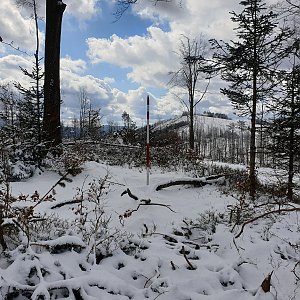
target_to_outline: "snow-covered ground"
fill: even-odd
[[[216,185],[206,185],[202,187],[175,186],[156,191],[157,185],[181,178],[185,175],[178,173],[161,173],[157,170],[153,171],[150,177],[150,185],[146,186],[146,174],[140,170],[108,166],[93,162],[89,162],[84,165],[84,171],[63,187],[56,187],[55,201],[46,201],[36,206],[36,212],[42,213],[70,221],[78,219],[78,203],[60,206],[55,208],[57,204],[73,200],[89,187],[89,183],[108,175],[106,183],[109,187],[100,200],[104,203],[105,217],[110,217],[109,228],[115,239],[121,242],[121,248],[111,242],[112,256],[103,259],[97,265],[90,254],[94,251],[85,245],[80,238],[66,228],[67,236],[57,238],[52,234],[52,242],[36,241],[26,250],[20,246],[13,252],[11,260],[0,258],[0,299],[2,287],[29,291],[31,299],[73,299],[78,300],[109,299],[210,300],[263,300],[276,299],[281,300],[300,299],[300,267],[299,263],[300,257],[300,225],[297,213],[277,215],[271,219],[260,219],[246,226],[240,238],[235,238],[241,227],[237,225],[231,233],[232,225],[228,224],[228,205],[236,204],[236,199],[220,192]],[[23,182],[12,183],[12,192],[15,196],[33,194],[36,189],[40,195],[44,195],[59,178],[57,174],[48,171]],[[265,293],[260,286],[263,281],[272,271],[271,284],[271,292]],[[60,243],[74,245],[67,251],[58,251]],[[121,195],[127,188],[140,199],[135,200],[126,193]],[[44,228],[50,236],[54,230],[52,224],[48,224],[48,228]],[[153,205],[138,206],[150,198]],[[27,299],[15,292],[16,299]]]
[[[235,129],[235,131],[238,131],[238,120],[223,119],[219,118],[205,116],[199,115],[195,115],[194,118],[194,127],[196,130],[202,128],[206,133],[209,129],[216,128],[217,128],[225,130],[229,130],[229,126],[230,126],[234,125]],[[175,126],[179,124],[184,122],[188,123],[188,117],[186,116],[179,116],[181,117],[176,117],[172,119],[165,121],[162,122],[155,127],[154,126],[154,130],[158,129],[162,129],[166,128],[170,126]],[[180,130],[183,131],[181,130],[187,131],[188,129],[188,125],[184,125],[186,126],[182,126]],[[249,121],[245,121],[245,126],[249,125]]]

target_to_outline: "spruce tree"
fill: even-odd
[[[287,196],[289,200],[293,200],[294,176],[296,162],[300,163],[300,59],[299,40],[296,40],[292,47],[289,61],[292,63],[290,70],[284,70],[280,72],[281,84],[281,91],[270,105],[270,109],[273,113],[275,119],[270,124],[269,131],[271,138],[271,145],[270,149],[280,167],[288,170],[287,189]]]
[[[253,199],[256,191],[256,128],[257,104],[261,101],[267,101],[270,96],[274,91],[276,84],[275,75],[282,59],[287,54],[284,50],[283,43],[291,34],[288,28],[280,28],[277,24],[277,16],[272,11],[268,11],[266,6],[263,0],[247,0],[239,2],[243,9],[241,13],[231,12],[231,20],[237,25],[235,29],[236,35],[236,40],[229,42],[210,40],[215,51],[214,57],[221,72],[222,79],[228,82],[228,87],[221,89],[221,92],[229,98],[235,108],[245,115],[249,115],[251,120],[250,133],[250,146],[249,179],[250,194]]]
[[[18,89],[22,96],[18,104],[20,113],[19,116],[19,125],[21,129],[28,132],[37,143],[41,143],[42,138],[42,134],[41,130],[42,126],[43,108],[43,89],[41,83],[43,79],[44,75],[41,68],[40,64],[36,67],[35,63],[31,71],[29,71],[25,68],[21,68],[23,74],[29,78],[32,84],[30,87],[26,87],[17,82],[14,86]]]

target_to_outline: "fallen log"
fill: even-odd
[[[172,186],[181,185],[193,185],[195,187],[201,187],[208,184],[212,184],[211,183],[202,181],[203,180],[179,180],[175,181],[171,181],[167,183],[159,185],[156,187],[156,191],[158,191],[165,188]]]
[[[198,179],[183,179],[172,181],[162,184],[161,184],[156,187],[156,191],[160,191],[162,189],[173,186],[180,185],[191,185],[195,187],[202,187],[206,185],[209,185],[215,182],[220,178],[230,175],[231,174],[222,174],[218,175],[212,175],[207,177],[203,177]]]

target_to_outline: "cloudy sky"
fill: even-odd
[[[115,13],[117,9],[115,0],[65,0],[67,7],[63,20],[61,50],[61,83],[63,104],[62,111],[62,119],[69,120],[78,115],[80,89],[84,88],[93,106],[101,109],[105,122],[110,121],[120,122],[122,112],[126,110],[139,125],[144,124],[146,96],[149,92],[151,99],[151,121],[169,118],[182,112],[183,107],[168,84],[170,80],[169,72],[177,70],[179,65],[178,48],[182,34],[191,38],[197,38],[201,35],[207,38],[230,39],[233,35],[229,12],[241,10],[237,0],[174,0],[170,3],[160,2],[154,5],[155,0],[142,0],[124,13],[120,19],[116,20]],[[4,44],[0,44],[0,83],[17,80],[23,83],[26,79],[20,71],[19,66],[31,68],[35,46],[34,31],[34,22],[30,17],[32,13],[29,9],[17,7],[16,0],[0,0],[0,35],[7,44],[13,41],[13,45],[25,51],[27,55],[17,51]],[[205,110],[226,113],[230,113],[232,109],[226,98],[218,93],[220,83],[216,80],[210,84],[209,92],[197,108],[198,113]],[[43,54],[45,0],[37,0],[40,7],[39,14],[42,20],[40,22],[41,58]]]

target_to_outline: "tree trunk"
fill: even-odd
[[[190,94],[190,107],[189,111],[190,117],[189,115],[190,120],[189,129],[189,146],[190,150],[194,150],[194,102],[192,97]]]
[[[33,3],[33,8],[35,25],[36,45],[36,50],[34,55],[35,59],[36,77],[36,91],[37,119],[37,123],[38,139],[38,143],[41,143],[42,138],[41,129],[41,107],[40,86],[40,69],[39,48],[39,33],[37,9],[36,4],[36,0],[34,0]]]
[[[61,143],[60,111],[61,100],[60,93],[60,50],[61,28],[63,14],[66,6],[62,1],[56,0],[46,0],[46,25],[45,48],[45,71],[44,94],[44,107],[43,126],[44,140],[50,143],[52,147]]]
[[[253,110],[251,116],[251,121],[250,140],[250,150],[249,171],[250,191],[250,195],[253,199],[255,197],[256,183],[255,165],[256,151],[256,145],[255,141],[256,129],[255,127],[256,123],[255,116],[256,118],[256,96],[255,98],[253,94]]]
[[[254,13],[254,21],[255,19],[254,28],[254,39],[253,52],[254,50],[253,57],[253,68],[252,75],[253,73],[252,92],[252,105],[251,118],[250,141],[250,152],[249,173],[250,195],[253,200],[255,199],[256,187],[256,175],[255,171],[256,159],[256,123],[257,101],[257,86],[258,66],[257,43],[257,31],[256,33],[257,25],[257,17],[256,15],[257,11],[255,8]],[[257,5],[257,3],[254,4]]]
[[[291,121],[290,119],[291,124],[290,125],[289,136],[288,163],[288,175],[287,196],[290,201],[294,200],[293,199],[293,189],[294,183],[293,185],[294,169],[294,149],[295,129],[295,123],[294,125],[296,115],[295,108],[295,71],[294,69],[295,65],[295,61],[294,63],[292,77],[292,84],[291,105]]]

